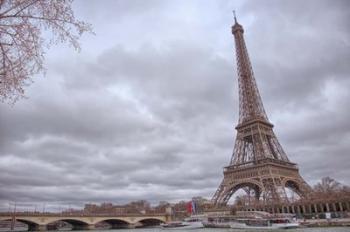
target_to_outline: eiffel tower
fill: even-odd
[[[250,198],[251,194],[256,200],[255,202],[262,202],[265,204],[283,202],[289,202],[290,200],[288,189],[297,194],[301,198],[306,198],[311,189],[300,175],[297,165],[289,160],[286,154],[273,131],[273,126],[269,121],[263,105],[255,79],[245,43],[243,35],[244,31],[242,26],[238,23],[235,14],[234,16],[235,23],[232,27],[232,33],[235,39],[238,77],[239,87],[239,121],[236,127],[237,133],[232,157],[229,166],[224,168],[224,178],[214,195],[211,201],[217,206],[226,205],[231,197],[237,190],[243,189]]]

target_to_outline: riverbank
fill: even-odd
[[[301,225],[307,227],[350,227],[350,218],[342,218],[340,219],[310,219],[300,222]]]

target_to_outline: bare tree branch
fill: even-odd
[[[75,49],[80,50],[78,39],[85,32],[91,32],[91,25],[81,21],[76,20],[71,7],[73,0],[0,0],[0,101],[7,101],[13,103],[19,98],[24,96],[24,87],[32,82],[31,77],[35,74],[44,70],[43,64],[44,56],[44,47],[48,46],[52,43],[67,42],[72,45]],[[51,40],[45,40],[41,34],[44,31],[52,31],[52,36]]]

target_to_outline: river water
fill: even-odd
[[[227,229],[221,229],[207,228],[191,230],[169,230],[157,228],[138,228],[136,229],[128,229],[106,230],[93,230],[90,232],[173,232],[177,231],[182,232],[245,232],[252,231],[252,230]],[[262,231],[266,232],[270,231],[279,232],[350,232],[350,227],[329,227],[325,228],[301,228],[295,229],[281,230],[258,230]],[[2,228],[0,231],[9,231],[7,230]],[[85,231],[80,231],[82,232],[87,232],[87,230],[83,230]],[[51,230],[50,230],[49,232],[56,232]],[[73,231],[76,232],[80,232],[76,230],[75,230]],[[58,232],[62,232],[64,231],[60,231]],[[255,230],[254,231],[259,231],[257,230]],[[18,231],[20,230],[15,230]]]
[[[177,231],[182,232],[244,232],[248,230],[225,229],[219,229],[207,228],[191,230],[169,230],[157,228],[149,228],[145,229],[142,228],[138,229],[128,229],[108,230],[95,230],[92,232],[145,232],[173,232]],[[280,230],[272,230],[270,231],[289,232],[350,232],[350,227],[329,227],[327,228],[300,228],[296,229]],[[260,230],[265,232],[270,230]]]

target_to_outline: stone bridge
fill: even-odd
[[[50,228],[49,224],[62,221],[71,224],[74,230],[91,230],[95,229],[96,224],[103,222],[110,224],[112,229],[119,228],[134,228],[137,226],[158,225],[162,223],[166,222],[170,220],[170,216],[165,214],[149,215],[116,216],[98,215],[56,215],[52,214],[42,215],[37,215],[23,214],[15,215],[7,214],[9,215],[1,214],[0,217],[0,221],[16,221],[24,223],[28,226],[28,231],[42,231],[49,230]]]

